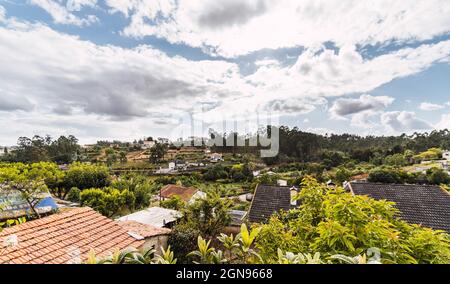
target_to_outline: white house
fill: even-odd
[[[448,160],[446,161],[450,161],[450,151],[444,151],[442,155],[443,155],[443,159]]]
[[[277,181],[277,185],[280,186],[287,186],[288,184],[287,180],[280,179],[278,180]]]

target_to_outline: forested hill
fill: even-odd
[[[279,155],[277,157],[265,160],[270,164],[280,162],[312,162],[332,158],[337,152],[346,154],[350,158],[359,161],[368,161],[378,157],[383,157],[403,152],[407,150],[417,153],[424,151],[430,148],[450,149],[450,130],[434,131],[427,133],[415,133],[411,135],[404,134],[400,136],[361,136],[346,134],[331,134],[323,135],[310,133],[302,131],[295,127],[291,129],[285,126],[279,127],[280,145]],[[250,147],[214,147],[219,151],[225,151],[246,152],[251,151]]]

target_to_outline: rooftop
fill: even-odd
[[[167,228],[160,228],[150,225],[142,224],[138,222],[129,220],[131,221],[118,221],[118,224],[124,229],[128,232],[130,232],[142,237],[142,238],[146,238],[163,235],[167,235],[170,234],[171,230]]]
[[[295,207],[291,204],[291,188],[283,186],[274,186],[258,185],[254,195],[252,203],[248,214],[250,222],[263,223],[268,221],[273,214],[282,210],[287,211]]]
[[[400,212],[400,217],[408,223],[416,224],[420,224],[426,227],[442,230],[450,232],[450,194],[439,186],[419,185],[382,184],[376,183],[365,183],[351,182],[346,186],[353,194],[360,195],[366,195],[378,200],[388,200],[396,203],[396,207]]]
[[[198,189],[190,187],[184,187],[170,184],[165,186],[160,190],[160,196],[163,198],[169,198],[173,196],[179,196],[183,201],[188,202],[192,197],[198,190]]]
[[[0,234],[0,251],[6,250],[0,256],[0,263],[25,264],[52,264],[79,263],[87,259],[87,255],[92,248],[98,256],[105,256],[117,249],[122,250],[129,247],[138,248],[145,242],[132,237],[125,229],[124,229],[114,221],[103,216],[90,208],[85,207],[83,208],[70,209],[67,211],[5,229]],[[5,239],[12,238],[17,238],[17,246],[6,248]]]
[[[134,221],[143,224],[149,225],[160,228],[164,227],[167,224],[175,221],[181,217],[181,213],[179,211],[168,209],[157,207],[152,207],[141,211],[136,212],[126,216],[119,218],[118,221]]]

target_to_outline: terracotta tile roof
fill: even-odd
[[[420,224],[426,227],[435,229],[444,230],[450,233],[450,194],[438,186],[420,185],[363,183],[352,182],[346,186],[355,194],[360,195],[366,195],[378,200],[388,200],[396,203],[396,207],[400,212],[400,217],[407,222],[414,224]]]
[[[129,247],[138,248],[145,242],[141,240],[137,240],[131,236],[120,226],[114,221],[103,216],[92,209],[87,207],[67,210],[66,212],[56,214],[9,228],[4,229],[0,234],[0,252],[7,248],[0,256],[0,263],[25,264],[37,263],[42,264],[57,264],[70,263],[78,258],[82,261],[86,260],[88,252],[92,249],[96,252],[97,256],[104,256],[112,252],[116,249],[124,249]],[[19,243],[13,247],[6,248],[5,239],[15,235]]]
[[[365,173],[361,174],[350,177],[350,181],[366,180],[369,178],[369,174],[368,173]]]
[[[144,224],[134,221],[118,221],[117,223],[125,230],[128,232],[132,232],[133,233],[143,237],[143,238],[147,238],[155,236],[163,235],[167,235],[171,233],[171,230],[167,228],[160,228],[150,225]]]
[[[165,186],[161,189],[160,194],[162,198],[169,198],[173,196],[179,196],[183,201],[188,202],[192,197],[198,190],[198,189],[190,187],[184,187],[170,184]]]
[[[258,186],[254,195],[248,216],[250,222],[261,223],[266,223],[273,214],[282,210],[287,211],[291,209],[295,208],[295,206],[291,205],[291,191],[290,187],[289,187],[259,185]]]

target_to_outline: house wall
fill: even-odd
[[[148,249],[153,248],[156,250],[156,254],[160,254],[161,252],[161,247],[164,247],[162,248],[167,249],[167,243],[169,235],[160,235],[158,236],[150,237],[145,239],[145,243],[143,244],[141,248],[145,250]]]

